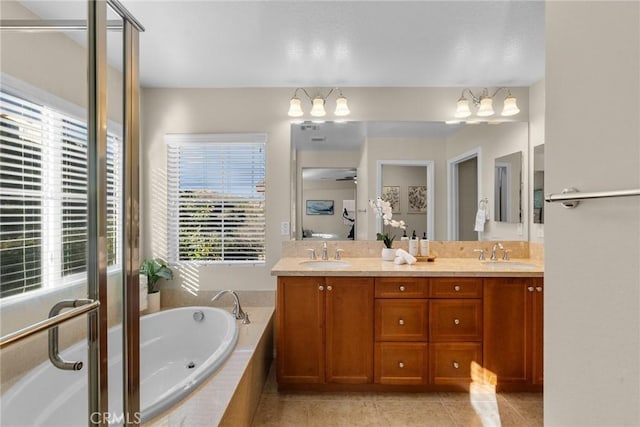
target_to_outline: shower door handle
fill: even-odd
[[[58,326],[57,324],[48,330],[48,352],[49,358],[53,365],[60,369],[77,371],[82,369],[83,365],[83,361],[76,361],[74,362],[66,361],[59,355],[59,345]],[[81,307],[84,309],[87,307],[82,307],[90,304],[94,304],[97,302],[90,299],[77,299],[75,300],[61,300],[52,307],[49,313],[49,318],[59,315],[60,311],[65,308],[77,308]],[[90,310],[78,310],[78,315]]]

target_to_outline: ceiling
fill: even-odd
[[[544,78],[544,1],[254,1],[120,0],[123,5],[146,27],[140,38],[140,73],[142,85],[148,87],[281,87],[435,87],[528,86]],[[51,19],[77,19],[79,1],[26,1],[21,2],[39,16]],[[120,50],[109,54],[114,64],[119,63]]]

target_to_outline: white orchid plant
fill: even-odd
[[[383,200],[379,196],[374,200],[370,200],[369,204],[376,214],[376,216],[383,219],[383,223],[385,227],[393,227],[403,229],[407,229],[404,220],[397,221],[392,219],[392,208],[390,202]],[[395,234],[391,236],[388,229],[383,233],[377,233],[377,240],[382,240],[386,248],[392,248],[392,245],[395,238]]]

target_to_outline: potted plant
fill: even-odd
[[[159,279],[169,280],[173,279],[173,272],[161,259],[156,258],[144,260],[140,268],[140,274],[146,276],[147,280],[148,294],[147,298],[148,302],[148,312],[152,313],[160,310],[160,290],[158,286]]]
[[[383,241],[384,247],[382,251],[382,258],[386,261],[393,261],[395,257],[395,252],[392,247],[395,238],[395,234],[391,235],[389,227],[394,227],[402,229],[406,228],[404,221],[392,220],[392,210],[390,202],[383,200],[378,196],[376,200],[370,200],[369,204],[373,209],[377,216],[383,219],[384,233],[377,233],[377,240]]]

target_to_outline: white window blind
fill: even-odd
[[[169,258],[170,262],[198,261],[212,263],[265,263],[265,150],[266,134],[215,134],[211,135],[168,135],[168,186]]]
[[[87,131],[85,122],[62,111],[29,100],[3,89],[0,93],[0,298],[42,288],[59,286],[80,277],[80,273],[86,272],[87,255]],[[107,154],[108,265],[117,265],[120,227],[121,139],[113,133],[108,133]]]

